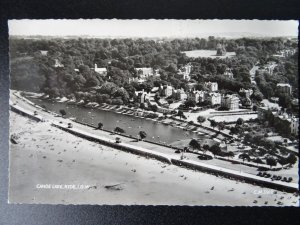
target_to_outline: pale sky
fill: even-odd
[[[294,20],[285,21],[273,20],[119,20],[115,19],[111,20],[89,19],[67,20],[31,20],[26,19],[22,20],[9,20],[8,22],[10,35],[36,35],[59,36],[75,35],[78,36],[82,35],[99,36],[109,36],[146,37],[186,37],[205,36],[223,34],[225,37],[229,33],[248,33],[260,36],[298,36],[298,21]]]

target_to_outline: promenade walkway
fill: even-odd
[[[298,183],[288,183],[280,181],[272,181],[268,178],[259,177],[253,174],[247,173],[241,169],[248,166],[234,165],[239,170],[235,170],[230,168],[224,168],[219,166],[201,162],[197,159],[197,155],[190,153],[185,154],[186,158],[182,160],[180,158],[180,154],[174,153],[174,149],[142,141],[136,142],[135,139],[127,137],[122,137],[122,142],[118,144],[115,143],[115,139],[117,135],[101,130],[97,130],[87,126],[71,121],[71,120],[60,117],[54,113],[45,112],[42,108],[36,106],[29,101],[12,92],[11,97],[10,104],[13,109],[36,118],[40,120],[49,122],[55,126],[76,135],[121,149],[128,150],[134,153],[159,159],[166,162],[198,170],[216,174],[232,178],[244,180],[248,182],[270,187],[277,189],[281,189],[293,192],[298,190]],[[72,122],[74,128],[67,128],[68,122]],[[36,110],[38,115],[33,115]]]

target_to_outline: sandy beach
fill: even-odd
[[[105,146],[82,139],[53,127],[47,122],[35,122],[11,111],[10,119],[11,134],[19,135],[18,144],[10,144],[10,178],[9,199],[11,203],[38,203],[61,204],[115,204],[170,205],[193,205],[248,206],[298,206],[298,199],[295,195],[223,178],[183,168],[124,152]]]

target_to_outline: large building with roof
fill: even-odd
[[[290,84],[284,83],[278,83],[276,87],[277,92],[278,94],[291,95],[292,93],[292,88]]]
[[[221,101],[221,106],[230,110],[234,110],[239,109],[239,101],[240,101],[238,97],[236,96],[238,95],[233,94],[231,95],[223,95]]]

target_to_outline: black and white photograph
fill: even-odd
[[[298,20],[164,20],[76,19],[44,20],[23,19],[8,21],[9,37],[10,92],[9,105],[10,141],[8,203],[28,204],[99,205],[167,205],[210,206],[273,206],[278,207],[299,206],[298,165],[299,161],[298,40]]]

